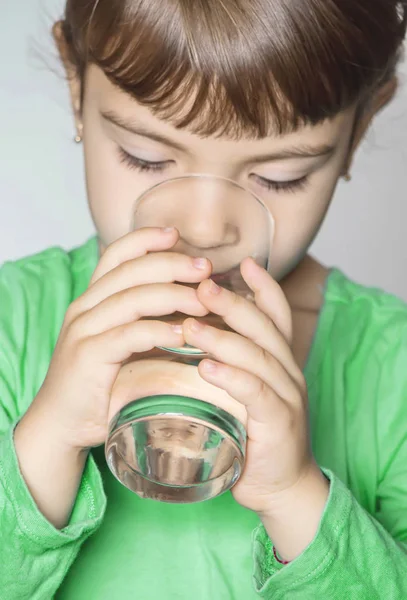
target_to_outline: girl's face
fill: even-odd
[[[273,247],[273,275],[279,279],[292,270],[306,253],[322,222],[331,201],[337,182],[347,163],[355,116],[353,109],[342,113],[331,120],[315,126],[307,126],[293,133],[256,140],[246,139],[233,140],[214,136],[203,138],[184,130],[177,130],[170,124],[157,118],[146,108],[114,86],[98,68],[91,66],[87,71],[82,117],[88,198],[91,211],[100,239],[102,249],[129,231],[134,205],[139,195],[154,184],[169,178],[190,173],[208,173],[232,179],[253,191],[269,208],[275,220],[276,229]]]

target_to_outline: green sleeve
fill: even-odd
[[[0,437],[0,545],[2,549],[2,558],[0,566],[0,588],[5,594],[6,600],[21,600],[25,598],[32,600],[48,600],[53,597],[86,538],[96,530],[102,519],[105,506],[105,500],[100,475],[92,458],[88,460],[69,524],[62,530],[57,530],[45,519],[36,506],[20,473],[13,442],[12,427]]]
[[[378,599],[403,600],[407,598],[407,370],[407,327],[404,315],[402,321],[396,320],[387,331],[381,322],[380,338],[386,348],[379,361],[375,360],[372,372],[379,373],[377,389],[367,398],[359,397],[360,405],[358,410],[347,417],[360,420],[358,428],[361,433],[358,443],[364,443],[363,428],[369,422],[366,411],[375,411],[374,426],[374,445],[368,448],[378,466],[377,472],[368,473],[375,481],[375,507],[371,514],[363,508],[352,493],[333,472],[324,471],[330,480],[330,495],[316,536],[307,549],[289,565],[283,566],[275,560],[270,540],[262,526],[254,534],[254,583],[259,596],[266,599],[303,600],[325,599],[336,600],[374,600]]]
[[[407,547],[392,537],[377,520],[370,515],[361,507],[348,489],[331,472],[325,472],[331,481],[329,499],[317,534],[314,540],[301,556],[287,566],[283,566],[274,559],[271,542],[262,526],[257,529],[254,536],[254,550],[255,566],[254,579],[255,587],[260,597],[271,600],[313,600],[319,598],[328,598],[332,600],[378,600],[384,598],[394,600],[407,599]],[[404,511],[404,539],[407,535],[407,511]],[[407,490],[403,498],[407,498]]]
[[[45,304],[43,283],[53,279],[39,264],[29,274],[22,279],[20,271],[12,266],[0,270],[0,546],[1,550],[0,573],[0,597],[9,600],[51,600],[85,539],[97,529],[103,517],[105,506],[105,497],[100,475],[92,458],[88,460],[68,527],[62,530],[55,529],[39,511],[21,475],[13,441],[14,427],[32,400],[44,374],[37,375],[42,365],[44,373],[60,323],[69,300],[69,294],[63,292],[70,289],[68,270],[59,287],[60,293],[55,302],[51,296]],[[50,332],[46,325],[47,316],[55,321],[55,332]],[[63,265],[57,264],[60,279]]]

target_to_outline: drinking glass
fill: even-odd
[[[245,410],[223,392],[219,394],[199,377],[197,366],[207,354],[200,349],[186,345],[181,348],[160,347],[136,357],[132,366],[131,401],[115,415],[110,424],[105,453],[109,468],[121,483],[142,497],[168,502],[196,502],[214,497],[231,488],[239,478],[244,466],[246,445]],[[265,204],[253,193],[232,180],[210,175],[200,174],[169,179],[150,188],[138,198],[135,205],[132,230],[148,227],[177,227],[179,240],[172,250],[194,257],[206,257],[212,264],[211,278],[219,285],[253,302],[253,295],[240,273],[240,263],[249,256],[268,270],[275,223]],[[221,329],[229,329],[221,317],[211,314],[199,319]],[[160,318],[169,322],[181,324],[188,315],[176,313]]]

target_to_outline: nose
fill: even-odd
[[[232,246],[237,244],[239,240],[239,230],[238,221],[233,213],[233,202],[232,198],[225,196],[225,190],[209,189],[207,185],[206,188],[201,189],[197,188],[193,197],[190,201],[188,210],[184,211],[182,217],[182,222],[179,223],[179,228],[181,240],[190,247],[197,249],[206,250],[215,249],[224,246]]]
[[[209,214],[206,206],[205,211],[200,211],[192,210],[188,220],[190,222],[181,224],[180,229],[181,240],[187,245],[192,248],[206,250],[215,249],[224,246],[232,246],[238,243],[239,235],[238,228],[234,224],[223,219],[221,215],[215,213]]]

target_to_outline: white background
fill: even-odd
[[[68,248],[82,243],[94,231],[86,206],[81,149],[72,142],[74,134],[66,88],[51,41],[50,29],[53,20],[61,15],[63,0],[1,0],[0,40],[1,71],[0,88],[0,262],[36,252],[51,245],[59,245]],[[403,64],[401,72],[401,88],[398,98],[377,120],[359,155],[353,170],[353,181],[349,184],[341,183],[325,224],[313,248],[314,255],[326,264],[339,266],[350,276],[363,283],[382,287],[407,299],[407,235],[407,65]]]

